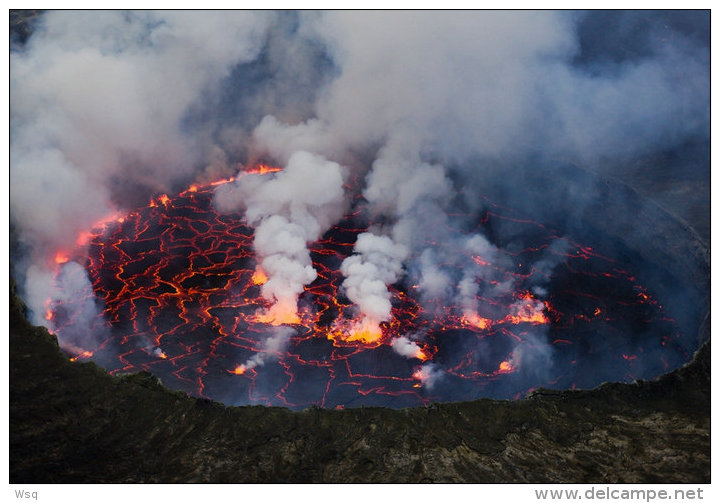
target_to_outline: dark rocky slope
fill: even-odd
[[[298,412],[266,407],[227,407],[167,390],[147,373],[112,378],[93,363],[71,363],[61,352],[51,334],[26,322],[21,302],[11,294],[10,317],[10,483],[107,482],[639,482],[710,482],[710,345],[703,345],[692,363],[653,382],[607,384],[590,391],[539,391],[520,401],[483,400],[402,410],[364,408],[339,411],[315,409]]]

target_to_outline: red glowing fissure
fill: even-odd
[[[517,350],[532,345],[531,327],[552,324],[563,337],[547,341],[555,349],[571,347],[579,341],[568,334],[597,320],[611,325],[625,306],[649,305],[648,323],[666,323],[662,345],[675,334],[674,320],[666,316],[650,294],[612,260],[569,240],[570,249],[562,259],[569,274],[628,284],[635,297],[609,301],[589,291],[572,291],[567,294],[582,300],[583,312],[562,312],[524,288],[496,299],[477,299],[493,308],[485,312],[463,312],[454,306],[437,306],[431,312],[423,309],[413,293],[415,286],[392,285],[392,319],[373,327],[359,327],[359,315],[343,294],[339,263],[352,253],[355,237],[365,229],[356,227],[350,214],[318,241],[309,245],[318,277],[301,295],[298,311],[268,310],[272,305],[260,295],[260,286],[269,278],[254,260],[252,231],[239,215],[218,214],[211,204],[214,188],[233,181],[234,177],[203,185],[194,184],[176,196],[158,195],[144,208],[122,215],[113,215],[78,237],[78,251],[58,250],[53,260],[57,272],[71,259],[84,263],[93,285],[93,294],[104,304],[102,315],[112,334],[96,348],[76,348],[72,361],[98,357],[111,373],[147,370],[162,377],[164,383],[194,395],[232,403],[260,403],[298,407],[314,404],[334,407],[394,400],[401,405],[426,404],[439,398],[424,384],[429,372],[426,364],[441,363],[446,377],[472,383],[478,390],[465,393],[477,397],[485,386],[521,371]],[[290,344],[277,350],[266,345],[273,326],[288,325],[293,329]],[[55,302],[44,313],[61,340],[69,320],[63,320],[63,305]],[[521,285],[536,272],[518,262],[518,270],[495,271]],[[395,340],[409,334],[425,334],[413,341],[412,351],[400,356],[391,349]],[[516,224],[545,229],[540,223],[489,212],[479,222],[480,228],[490,218],[511,220]],[[638,355],[619,352],[616,358],[629,375]],[[442,344],[447,336],[465,349],[460,356],[447,357],[451,352]],[[511,256],[530,257],[546,248],[548,243],[507,254]],[[603,272],[587,272],[580,263],[591,260],[605,265]],[[488,258],[477,255],[469,257],[480,267],[497,268]],[[248,172],[271,175],[281,168],[259,165]],[[544,384],[561,381],[562,376],[550,376]]]

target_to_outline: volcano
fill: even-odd
[[[251,234],[241,215],[219,215],[211,205],[213,187],[196,187],[167,198],[158,195],[149,205],[95,230],[85,268],[93,274],[93,286],[86,294],[107,307],[96,321],[98,332],[110,334],[93,353],[72,352],[73,363],[62,356],[45,330],[27,325],[14,296],[12,335],[12,480],[42,481],[311,482],[525,481],[530,482],[703,482],[709,480],[709,347],[707,250],[687,225],[627,187],[575,168],[566,168],[564,177],[590,189],[594,197],[553,198],[564,203],[527,221],[504,206],[471,218],[500,237],[502,222],[549,237],[551,227],[537,224],[554,216],[555,229],[577,237],[555,269],[541,313],[547,323],[513,323],[500,316],[508,304],[499,307],[489,326],[436,327],[423,342],[428,361],[440,363],[462,342],[517,340],[538,328],[555,341],[561,333],[567,342],[550,343],[565,374],[551,386],[596,381],[601,369],[612,380],[628,380],[640,363],[659,372],[702,344],[691,363],[649,382],[640,378],[629,384],[606,383],[589,391],[537,389],[520,400],[478,400],[397,410],[349,406],[361,400],[381,399],[392,405],[438,399],[445,379],[464,384],[464,393],[484,396],[489,390],[509,394],[501,380],[520,376],[522,368],[504,366],[507,348],[499,347],[484,376],[461,371],[476,363],[464,360],[454,375],[447,370],[432,391],[414,387],[416,369],[426,364],[418,358],[402,359],[390,349],[399,321],[384,326],[382,339],[372,344],[327,338],[332,322],[344,316],[348,305],[339,294],[331,313],[316,310],[309,326],[303,314],[287,346],[261,365],[240,374],[236,367],[251,360],[273,326],[253,320],[266,304],[257,293]],[[325,397],[325,408],[341,390],[350,405],[341,411],[311,407],[297,413],[278,407],[230,407],[168,391],[159,381],[196,395],[210,396],[224,387],[224,400],[277,402]],[[339,357],[323,368],[353,369],[355,386],[324,378],[291,395],[310,360],[299,361],[303,345],[311,342]],[[364,216],[353,212],[312,248],[350,250],[338,244],[362,229]],[[202,317],[223,311],[217,307],[204,314],[206,298],[220,304],[228,299],[248,298],[246,312],[233,305],[222,326],[231,326],[225,335]],[[361,373],[357,366],[383,352],[388,359],[407,365],[393,368],[405,380]],[[400,318],[418,306],[406,284],[394,285],[394,318],[409,326],[422,316]],[[197,270],[187,264],[207,251],[189,245],[201,236],[219,246],[220,236],[234,242]],[[318,288],[323,284],[334,295],[333,284],[323,274],[305,293],[301,313],[333,297]],[[169,307],[184,292],[169,288],[150,294],[156,282],[170,283],[181,277],[197,307],[187,300],[175,314]],[[413,393],[359,393],[362,387],[398,381]],[[544,193],[551,193],[556,180],[526,173],[521,177]],[[530,197],[494,191],[498,199],[522,212]],[[58,304],[51,311],[58,333],[72,327]],[[278,376],[278,395],[261,391],[272,375]],[[433,316],[425,323],[460,323],[457,317]],[[156,258],[132,270],[132,256],[142,261],[141,251]],[[332,266],[331,254],[312,253],[316,262]],[[611,314],[613,309],[634,317],[625,326]],[[515,291],[505,299],[513,303],[529,294]],[[84,360],[104,363],[116,378]],[[146,373],[124,374],[134,368],[145,368],[160,379]],[[614,325],[618,338],[606,340]],[[201,356],[204,343],[215,350]],[[460,399],[452,391],[440,399]],[[605,300],[597,316],[598,298]],[[668,337],[656,337],[664,327]]]
[[[710,479],[710,341],[710,11],[85,11],[11,11],[10,56],[10,478],[15,482],[448,482],[704,482]]]
[[[297,317],[286,322],[262,318],[270,303],[259,292],[267,278],[255,259],[252,230],[241,213],[221,214],[213,205],[214,191],[233,179],[192,186],[177,194],[156,196],[148,205],[97,226],[79,239],[90,243],[87,259],[58,251],[56,273],[60,281],[70,259],[82,260],[93,285],[84,294],[100,307],[90,329],[106,335],[95,348],[80,348],[73,340],[82,329],[75,320],[74,300],[49,302],[46,316],[73,361],[91,358],[113,374],[148,371],[171,388],[231,405],[260,404],[302,409],[311,406],[338,408],[374,405],[397,408],[487,397],[516,399],[537,388],[591,388],[603,382],[654,378],[687,362],[697,347],[697,324],[675,318],[678,308],[667,287],[675,289],[677,272],[657,264],[648,267],[647,249],[637,248],[634,237],[620,241],[606,223],[622,226],[619,210],[596,220],[605,222],[605,232],[598,231],[596,221],[583,223],[583,233],[568,233],[567,222],[538,221],[522,210],[484,196],[482,211],[450,215],[452,225],[486,235],[510,260],[512,267],[506,268],[470,251],[466,256],[485,272],[476,280],[516,287],[494,298],[476,296],[476,313],[437,301],[421,302],[409,277],[392,285],[392,317],[375,337],[348,331],[358,313],[344,294],[340,265],[351,254],[358,235],[375,223],[360,197],[346,215],[309,248],[318,277],[301,295]],[[250,171],[271,177],[282,169],[260,166]],[[571,176],[591,176],[575,168]]]

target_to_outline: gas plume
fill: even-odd
[[[345,203],[343,189],[343,170],[340,165],[313,154],[305,152],[297,152],[289,158],[286,168],[270,178],[262,174],[239,174],[234,184],[221,186],[218,190],[215,201],[218,209],[225,212],[243,211],[249,224],[255,227],[254,246],[257,254],[259,271],[267,277],[262,286],[262,295],[274,304],[260,317],[271,324],[298,323],[297,301],[304,288],[317,278],[317,272],[312,265],[307,243],[317,240],[341,215]]]

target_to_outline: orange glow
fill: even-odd
[[[470,312],[466,312],[463,316],[463,322],[467,325],[474,326],[483,330],[489,328],[492,324],[492,320],[482,317],[475,313]]]
[[[498,371],[498,373],[509,373],[514,371],[515,369],[511,362],[509,361],[502,361],[499,366]]]
[[[251,278],[253,284],[257,285],[261,285],[267,282],[268,278],[266,274],[263,269],[258,266],[255,270]]]
[[[297,307],[288,303],[279,302],[263,312],[259,313],[254,316],[254,320],[257,322],[270,324],[275,326],[285,324],[300,324],[300,319],[297,313]]]
[[[527,323],[536,324],[545,324],[549,322],[542,312],[522,312],[516,315],[508,315],[505,319],[509,322],[513,324]]]
[[[79,233],[75,243],[79,246],[83,246],[89,243],[92,237],[93,237],[93,232],[84,231]]]
[[[69,256],[66,254],[62,252],[57,252],[54,258],[55,263],[57,264],[61,264],[65,263],[69,261]]]
[[[232,182],[235,180],[235,177],[230,177],[230,178],[218,180],[210,183],[209,185],[212,186],[216,186]]]
[[[274,284],[252,244],[255,234],[241,211],[220,213],[213,203],[215,190],[252,174],[259,181],[282,177],[282,168],[253,164],[237,167],[235,179],[194,181],[178,193],[157,191],[135,211],[99,210],[104,219],[68,236],[68,245],[47,253],[45,266],[58,275],[68,261],[84,264],[93,287],[82,290],[88,300],[104,307],[96,322],[113,326],[111,339],[102,347],[103,358],[113,356],[111,373],[151,368],[194,394],[218,399],[217,372],[245,388],[238,392],[266,404],[300,407],[322,400],[323,407],[335,407],[334,400],[352,400],[353,394],[391,400],[397,395],[414,405],[448,397],[452,384],[433,390],[431,384],[445,372],[455,381],[492,390],[504,389],[503,381],[517,375],[525,363],[505,348],[523,343],[532,344],[532,331],[551,322],[571,334],[609,316],[608,323],[615,323],[614,304],[592,289],[593,283],[576,285],[582,300],[574,310],[557,311],[529,286],[546,279],[530,265],[543,256],[543,247],[529,248],[521,254],[528,266],[521,272],[512,258],[497,264],[475,250],[461,249],[462,261],[476,263],[476,294],[465,302],[437,297],[423,303],[419,284],[388,285],[392,308],[389,317],[366,318],[343,292],[342,260],[351,253],[358,235],[367,230],[362,201],[348,208],[341,223],[307,245],[318,279],[296,294],[268,288]],[[597,260],[587,272],[579,263],[568,240],[568,274],[607,278],[622,288],[622,306],[646,307],[668,347],[675,329],[646,288],[608,262]],[[50,299],[37,311],[51,331],[57,331],[64,350],[79,363],[95,359],[93,352],[66,345],[73,338],[75,306],[62,297]],[[609,355],[618,367],[635,370],[643,348],[614,350]],[[281,387],[265,395],[257,366],[267,362],[261,373],[282,376],[276,381]],[[361,176],[346,179],[347,193],[360,194],[363,182]],[[569,339],[552,338],[549,342],[560,350],[576,342],[577,336]],[[463,348],[455,351],[454,337],[463,338]],[[611,273],[593,272],[595,265],[608,267]],[[582,347],[570,365],[581,365]],[[456,357],[446,361],[447,343]],[[139,341],[132,337],[141,331],[146,334]],[[73,235],[84,248],[74,248]],[[272,289],[282,300],[269,298]],[[499,287],[485,291],[483,283]],[[427,244],[440,250],[444,243]],[[483,353],[485,343],[493,350]],[[240,359],[236,347],[244,350]]]
[[[93,352],[89,351],[83,351],[83,352],[74,357],[70,358],[70,361],[73,362],[77,361],[78,359],[82,359],[89,358],[93,356]]]
[[[336,327],[336,329],[328,334],[328,338],[332,340],[347,342],[357,342],[367,344],[377,344],[381,341],[383,334],[378,322],[368,318],[363,318],[362,321],[354,321],[349,327],[341,325]]]
[[[382,337],[382,332],[379,326],[379,324],[366,319],[360,325],[353,328],[349,331],[349,336],[344,340],[349,341],[357,341],[365,343],[374,343],[379,341]]]
[[[277,172],[282,171],[282,168],[280,167],[271,166],[263,164],[259,164],[253,168],[246,169],[246,173],[251,174],[264,174]]]
[[[530,293],[518,294],[518,298],[525,300],[526,302],[520,305],[513,306],[514,314],[509,314],[502,320],[514,324],[526,323],[537,324],[543,324],[550,323],[543,310],[546,306],[546,304],[533,298]]]
[[[121,223],[125,223],[125,217],[120,216],[120,212],[116,211],[103,217],[92,224],[91,230],[87,231],[79,231],[75,243],[79,247],[84,247],[98,234],[97,230],[114,221]],[[63,252],[58,252],[55,258],[55,262],[59,264],[69,261],[69,257]],[[151,201],[150,206],[156,206],[155,202]]]

